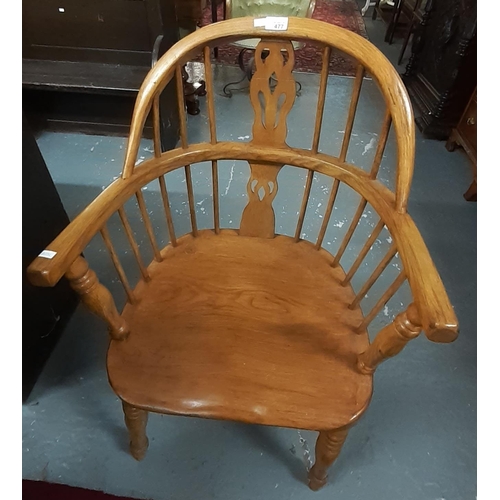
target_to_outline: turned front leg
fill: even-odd
[[[396,355],[404,348],[409,341],[417,337],[421,331],[421,325],[415,304],[410,304],[407,311],[400,313],[393,322],[382,329],[370,345],[367,350],[358,356],[357,366],[360,371],[365,374],[372,374],[380,363],[388,358]]]
[[[317,439],[315,451],[315,463],[309,472],[309,488],[316,492],[326,484],[328,477],[328,469],[338,456],[344,443],[348,433],[348,429],[344,428],[331,431],[321,431]]]
[[[146,453],[149,443],[146,433],[146,429],[148,417],[148,412],[135,407],[124,402],[122,402],[125,423],[129,432],[130,444],[130,453],[135,459],[139,461],[143,459]]]
[[[129,332],[128,326],[117,310],[112,296],[108,289],[100,283],[94,271],[90,269],[88,263],[83,257],[79,256],[73,263],[65,274],[71,286],[78,294],[84,304],[88,307],[90,311],[97,315],[107,323],[111,337],[116,340],[123,340],[128,336]]]

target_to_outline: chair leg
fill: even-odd
[[[124,402],[122,402],[124,414],[125,423],[129,432],[130,444],[130,453],[135,459],[139,461],[143,459],[146,453],[149,443],[146,433],[146,428],[148,417],[148,412],[135,407]]]
[[[452,129],[452,132],[445,145],[447,151],[451,152],[455,151],[455,150],[457,146],[457,142],[456,129]]]
[[[328,469],[338,456],[344,443],[348,433],[348,428],[343,428],[331,431],[321,431],[316,442],[315,455],[315,463],[309,472],[309,486],[311,490],[316,491],[323,487],[327,483],[328,475]]]

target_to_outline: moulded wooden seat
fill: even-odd
[[[207,26],[181,40],[162,57],[147,76],[138,95],[121,177],[104,190],[40,255],[28,268],[29,279],[38,286],[52,286],[65,276],[87,307],[106,322],[112,339],[108,355],[108,372],[112,387],[121,398],[133,456],[140,461],[147,449],[146,425],[149,411],[319,430],[314,465],[309,472],[309,487],[315,491],[326,484],[328,468],[339,454],[350,427],[368,406],[372,390],[372,375],[380,363],[397,354],[422,331],[433,342],[451,342],[457,337],[459,324],[425,244],[407,211],[415,148],[413,115],[406,89],[391,63],[369,42],[351,32],[323,22],[290,17],[286,31],[271,31],[255,26],[253,18],[238,18]],[[250,38],[259,38],[255,53],[255,70],[250,83],[249,100],[255,114],[249,142],[218,141],[210,54],[213,45]],[[324,46],[311,148],[298,149],[287,145],[288,116],[296,97],[293,41],[308,39]],[[332,49],[339,49],[358,61],[339,156],[318,152]],[[378,86],[386,106],[371,167],[368,171],[348,162],[347,155],[365,70]],[[202,50],[204,54],[209,142],[189,144],[182,81],[183,66]],[[237,231],[222,228],[219,206],[219,160],[248,161],[250,173],[247,185],[247,201]],[[284,165],[307,172],[294,237],[277,235],[273,203],[279,188],[279,172]],[[102,237],[128,299],[120,314],[109,291],[99,280],[81,253],[98,232]],[[180,146],[167,152],[161,150],[159,102],[160,92],[175,77],[180,117]],[[359,194],[359,204],[339,239],[334,257],[322,248],[340,185]],[[212,181],[213,229],[201,231],[198,226],[191,164],[210,161]],[[331,178],[331,184],[316,241],[303,241],[302,230],[314,180],[318,174]],[[179,169],[184,170],[191,228],[187,235],[176,234],[166,175]],[[130,286],[108,227],[109,219],[117,213],[142,277],[135,287]],[[366,329],[403,283],[408,283],[413,299],[369,342]],[[157,181],[170,243],[160,244],[141,188]],[[391,126],[397,143],[394,193],[376,180]],[[124,207],[133,197],[136,201],[154,258],[149,265],[143,263],[139,244]],[[136,165],[143,127],[151,111],[154,130],[154,157]],[[388,249],[374,269],[365,275],[363,263],[384,228],[391,236]],[[379,218],[360,247],[350,243],[368,206]],[[395,280],[381,292],[373,287],[398,253],[401,265]],[[348,268],[344,274],[343,257],[353,248],[360,248]],[[359,307],[369,292],[374,303],[364,316]],[[350,288],[354,276],[362,276],[362,286]]]
[[[155,262],[149,267],[150,281],[140,283],[135,292],[138,304],[127,304],[122,314],[133,333],[124,341],[111,341],[108,357],[109,381],[117,394],[129,404],[158,412],[211,417],[317,430],[341,427],[353,422],[367,406],[372,392],[372,377],[356,370],[357,356],[368,347],[367,333],[356,330],[363,318],[360,310],[347,308],[355,296],[351,288],[340,285],[345,276],[340,267],[331,268],[332,255],[318,251],[308,242],[294,243],[294,239],[283,236],[268,240],[239,236],[230,230],[217,235],[210,231],[183,237],[176,248],[166,248],[163,262]]]

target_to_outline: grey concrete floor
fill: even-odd
[[[23,477],[64,483],[138,498],[165,499],[336,499],[435,500],[470,500],[476,496],[476,205],[461,198],[471,179],[469,163],[463,152],[447,153],[443,142],[426,140],[417,132],[416,166],[409,209],[428,246],[461,323],[461,336],[451,345],[432,344],[423,336],[377,370],[373,400],[365,415],[351,431],[342,452],[331,472],[331,484],[315,494],[304,485],[314,451],[315,432],[151,414],[148,426],[150,446],[146,459],[138,464],[127,452],[128,441],[118,400],[108,384],[105,367],[107,340],[105,327],[80,306],[48,362],[28,402],[23,407]],[[73,218],[115,178],[120,175],[125,145],[124,138],[45,133],[37,140],[69,216]],[[383,111],[381,96],[371,80],[365,80],[347,160],[369,169]],[[237,228],[246,198],[245,190],[249,169],[243,162],[220,162],[221,226]],[[330,77],[320,150],[335,153],[341,144],[352,78]],[[252,114],[245,90],[228,99],[216,96],[218,133],[221,140],[249,140]],[[285,166],[279,176],[279,193],[274,202],[278,233],[293,234],[306,174]],[[316,75],[297,75],[304,87],[289,118],[289,142],[291,146],[310,147],[318,80]],[[360,197],[346,188],[341,190],[323,246],[332,252],[338,247]],[[201,228],[212,226],[211,182],[207,163],[192,166],[198,223]],[[315,177],[302,237],[315,240],[332,182],[324,176]],[[185,180],[181,171],[166,175],[178,234],[190,231]],[[85,254],[98,275],[123,304],[124,297],[100,239],[93,240]],[[162,244],[168,242],[156,185],[143,190],[156,232]],[[378,219],[369,206],[342,263],[346,267]],[[371,9],[365,21],[370,38],[394,62],[400,46],[383,44],[383,23],[370,20]],[[403,288],[375,320],[372,335],[410,300],[409,289]],[[390,234],[382,233],[353,286],[358,287],[390,244]],[[189,134],[191,142],[208,138],[207,112],[202,99],[202,114],[189,118]],[[381,181],[392,187],[394,175],[394,145],[390,141],[381,169]],[[217,91],[236,74],[232,69],[215,67]],[[122,260],[133,281],[139,279],[130,254],[123,245]],[[400,264],[396,258],[377,286],[381,289],[397,274]],[[136,231],[142,231],[136,208],[132,203],[126,207]],[[110,230],[117,243],[124,238],[116,221],[110,222]],[[151,141],[143,140],[140,160],[152,155]],[[377,287],[362,304],[365,311],[376,301]],[[147,243],[145,234],[139,234],[139,242]]]

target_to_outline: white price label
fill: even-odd
[[[261,27],[266,30],[277,31],[286,31],[288,27],[288,17],[279,17],[267,16],[269,17],[258,19],[254,19],[254,27]]]
[[[48,259],[52,259],[57,253],[57,252],[49,250],[43,250],[39,255],[39,257],[47,258]]]

